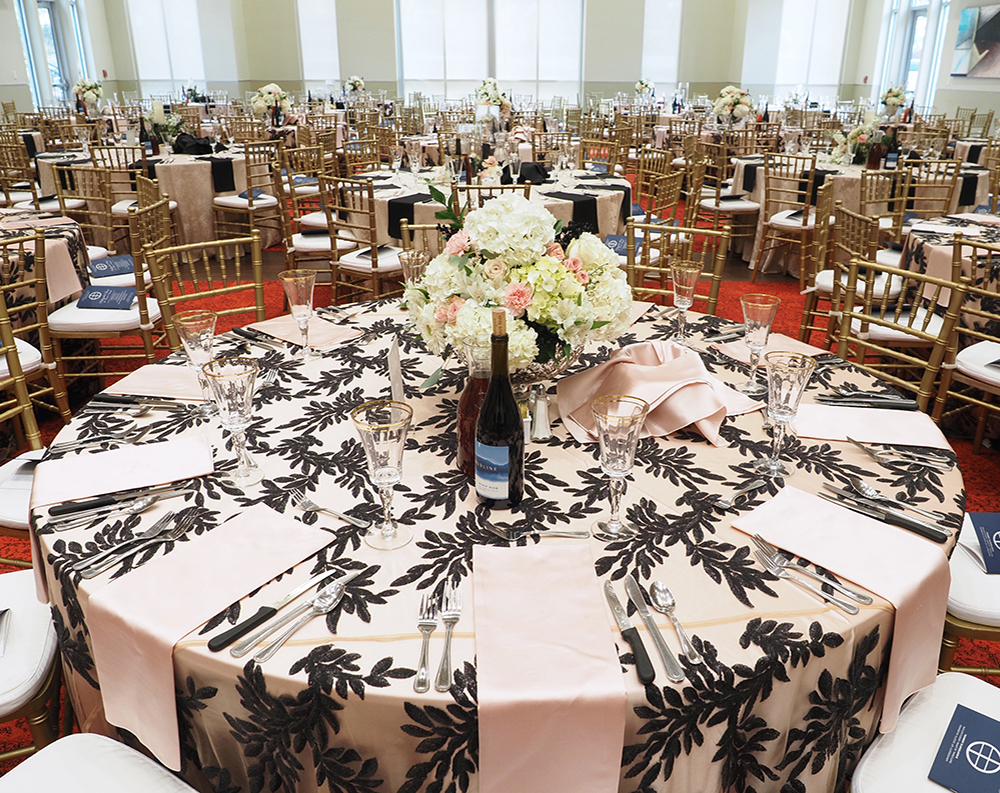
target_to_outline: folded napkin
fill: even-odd
[[[940,546],[919,536],[786,485],[774,498],[734,521],[733,526],[749,534],[758,533],[774,545],[818,564],[891,602],[895,609],[892,644],[880,730],[887,733],[895,727],[902,704],[909,695],[934,682],[950,583],[948,560]],[[825,620],[835,625],[842,612],[831,607]],[[841,632],[851,633],[850,623],[844,618]]]
[[[569,789],[577,793],[605,793],[618,789],[627,707],[625,685],[591,553],[586,546],[544,545],[523,548],[475,547],[473,577],[479,716],[479,788],[482,793],[546,793]]]
[[[205,435],[184,435],[174,440],[137,446],[126,446],[103,452],[87,453],[39,463],[35,470],[30,503],[32,510],[63,501],[80,499],[137,488],[149,487],[201,476],[215,471],[211,444]],[[37,597],[46,604],[49,600],[37,537],[32,527],[30,536]]]
[[[983,230],[973,227],[962,227],[936,223],[917,223],[912,225],[911,232],[921,232],[948,235],[953,235],[956,233],[960,233],[967,237],[980,235]]]
[[[654,307],[660,308],[658,305],[650,302],[640,301],[633,301],[632,306],[632,311],[630,316],[629,325],[632,325],[644,316],[648,310]]]
[[[174,644],[249,592],[320,550],[332,540],[330,534],[258,505],[202,535],[188,535],[188,542],[178,542],[169,555],[158,555],[139,568],[109,583],[90,597],[88,625],[106,718],[110,723],[129,730],[167,767],[179,771],[181,762],[173,663]]]
[[[765,365],[763,356],[770,352],[776,351],[797,353],[809,356],[828,354],[828,351],[799,341],[785,335],[771,333],[765,348],[761,354],[761,366]],[[750,351],[745,342],[741,340],[717,344],[715,348],[727,356],[745,364],[750,364]]]
[[[404,218],[412,225],[414,221],[414,204],[432,200],[430,193],[415,193],[410,195],[390,199],[388,203],[388,232],[390,237],[394,239],[401,239],[401,222]]]
[[[950,446],[938,427],[927,414],[922,412],[872,408],[868,409],[818,404],[800,404],[793,426],[797,437],[839,441],[846,441],[848,436],[860,442],[899,445],[925,446],[950,450]]]
[[[548,200],[553,198],[573,203],[572,220],[575,224],[582,225],[596,234],[598,231],[597,199],[593,196],[582,193],[576,193],[561,191],[555,191],[544,194]]]
[[[323,349],[331,347],[344,341],[360,336],[364,332],[353,326],[339,325],[313,315],[310,319],[308,327],[310,347],[317,349]],[[301,344],[302,338],[297,321],[290,315],[283,316],[249,325],[251,329],[258,330],[275,338],[295,344]]]
[[[117,381],[106,389],[107,393],[114,395],[132,395],[169,398],[193,402],[200,402],[204,400],[204,395],[198,380],[197,374],[191,367],[152,364],[143,366]]]
[[[645,400],[651,405],[640,437],[664,436],[692,424],[715,446],[726,445],[717,432],[725,417],[759,409],[762,404],[723,384],[708,373],[699,354],[671,341],[650,341],[628,346],[614,352],[607,362],[587,371],[560,380],[557,385],[559,411],[571,435],[581,443],[597,440],[590,404],[597,397],[614,394],[632,395]]]

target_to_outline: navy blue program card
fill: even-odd
[[[130,274],[134,273],[134,266],[132,256],[127,254],[117,256],[113,256],[93,261],[88,265],[88,269],[92,276],[99,278],[117,275]]]
[[[114,286],[87,286],[78,301],[79,308],[90,308],[128,310],[136,298],[136,291],[134,287]]]
[[[957,793],[996,793],[1000,787],[1000,751],[997,747],[1000,742],[1000,722],[959,704],[956,708],[937,753],[929,774],[929,779]]]
[[[988,574],[1000,574],[1000,513],[968,513],[975,528]],[[996,789],[1000,790],[1000,781]]]
[[[625,235],[612,235],[610,234],[605,236],[603,243],[621,257],[627,255],[627,241]]]

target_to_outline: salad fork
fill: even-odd
[[[758,550],[772,559],[777,564],[783,568],[800,572],[821,583],[827,585],[858,602],[869,605],[874,601],[869,595],[859,592],[817,573],[810,569],[795,563],[788,554],[772,545],[758,534],[754,534],[751,538]]]
[[[850,614],[859,614],[859,607],[827,593],[790,573],[770,557],[759,551],[755,551],[755,556],[767,572],[778,577],[792,581],[820,597],[824,600],[833,604]]]
[[[294,506],[307,512],[326,512],[361,529],[367,529],[371,527],[371,522],[356,518],[339,512],[330,508],[319,505],[308,498],[302,488],[297,488],[290,491],[291,501]]]
[[[446,692],[450,690],[452,673],[451,668],[451,643],[453,629],[461,617],[462,599],[460,587],[452,584],[446,586],[442,600],[442,608],[441,615],[446,631],[444,648],[435,683],[435,691]]]
[[[418,693],[426,693],[430,687],[430,682],[428,666],[429,660],[429,641],[431,633],[436,629],[438,620],[438,606],[437,599],[430,593],[425,593],[421,600],[417,624],[418,629],[423,635],[419,663],[414,683],[414,691]]]
[[[178,521],[176,525],[165,532],[149,538],[133,546],[81,570],[80,573],[83,578],[88,579],[95,577],[120,562],[127,556],[133,555],[147,547],[177,540],[189,529],[196,517],[193,512]]]

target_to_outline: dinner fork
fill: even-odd
[[[105,443],[126,444],[133,444],[140,440],[150,431],[152,427],[145,427],[141,429],[132,428],[120,431],[109,431],[101,435],[86,439],[64,442],[50,445],[46,453],[58,453],[75,451],[89,446],[100,445]]]
[[[441,615],[446,631],[444,648],[435,683],[435,689],[440,692],[446,692],[450,690],[452,674],[451,667],[451,644],[453,629],[461,617],[462,599],[460,587],[450,583],[444,590]]]
[[[125,549],[118,553],[92,566],[87,567],[80,571],[81,576],[86,579],[95,577],[120,562],[127,556],[133,555],[147,547],[177,540],[188,530],[195,520],[195,514],[191,513],[179,520],[175,526],[165,532],[150,538],[130,548]]]
[[[273,368],[267,370],[257,383],[255,390],[255,394],[265,387],[274,384],[277,380],[278,374],[278,370]]]
[[[947,458],[910,452],[904,452],[896,450],[874,450],[849,437],[845,436],[847,441],[864,452],[870,457],[886,467],[892,468],[901,463],[919,465],[944,472],[950,471],[954,466]]]
[[[775,563],[784,568],[800,572],[821,583],[827,585],[858,602],[868,605],[874,601],[869,595],[857,591],[819,574],[808,568],[795,563],[788,554],[772,545],[758,534],[754,534],[751,538],[760,551],[773,559]]]
[[[419,663],[414,683],[414,691],[418,693],[426,693],[430,687],[430,682],[428,666],[429,660],[429,641],[431,633],[436,629],[438,620],[438,601],[431,593],[425,593],[422,597],[418,616],[417,627],[423,635]]]
[[[318,505],[306,496],[303,489],[299,488],[289,491],[293,506],[308,512],[326,512],[361,529],[367,529],[371,527],[371,522],[362,520],[339,512],[330,508]]]
[[[792,575],[784,568],[780,566],[772,559],[759,551],[755,551],[755,556],[768,573],[792,581],[807,589],[827,601],[837,606],[849,614],[859,614],[859,608],[855,605],[842,600],[815,587],[803,580]]]
[[[125,540],[113,546],[88,557],[82,558],[70,563],[67,567],[72,570],[81,570],[106,558],[134,543],[154,537],[167,529],[169,524],[177,514],[173,511],[169,511],[147,529],[135,535],[130,539]]]

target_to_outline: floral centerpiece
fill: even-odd
[[[635,90],[636,94],[645,95],[653,95],[655,88],[655,83],[647,78],[641,78],[635,85]]]
[[[363,92],[365,87],[365,82],[360,76],[353,75],[346,81],[345,86],[347,91],[357,94]]]
[[[89,109],[96,109],[97,101],[101,98],[103,91],[100,83],[86,78],[81,78],[72,86],[72,92],[78,102],[82,102]]]
[[[877,128],[874,122],[863,124],[851,129],[846,137],[839,131],[834,132],[831,137],[834,143],[831,153],[831,160],[835,163],[847,165],[854,163],[864,163],[874,141],[874,133]]]
[[[184,91],[184,95],[187,102],[192,103],[208,103],[208,99],[206,95],[194,86],[188,86]]]
[[[270,113],[273,126],[279,126],[281,114],[290,111],[291,103],[287,93],[276,84],[270,83],[258,89],[251,101],[251,106],[255,115],[262,117]]]
[[[448,210],[438,213],[438,218],[452,220],[451,234],[442,253],[430,262],[421,279],[406,287],[405,299],[419,333],[434,354],[445,354],[460,347],[468,337],[488,346],[492,328],[491,309],[502,306],[508,311],[509,365],[512,371],[561,359],[568,360],[574,348],[581,349],[587,342],[616,340],[627,327],[631,309],[631,292],[616,255],[593,234],[583,233],[564,246],[555,240],[562,225],[548,211],[513,192],[491,200],[463,218]],[[432,188],[434,198],[448,206],[448,199]]]
[[[753,111],[753,101],[748,91],[730,84],[722,89],[718,97],[714,102],[712,108],[712,114],[722,118],[729,124],[746,118]]]
[[[167,143],[172,145],[175,139],[181,132],[185,131],[185,119],[179,115],[173,114],[165,116],[163,122],[155,122],[153,113],[145,113],[143,117],[146,129],[150,131],[150,135],[155,137],[158,141]]]
[[[905,103],[905,94],[903,86],[892,86],[885,91],[881,98],[882,105],[885,105],[888,115],[894,115],[898,108]]]

